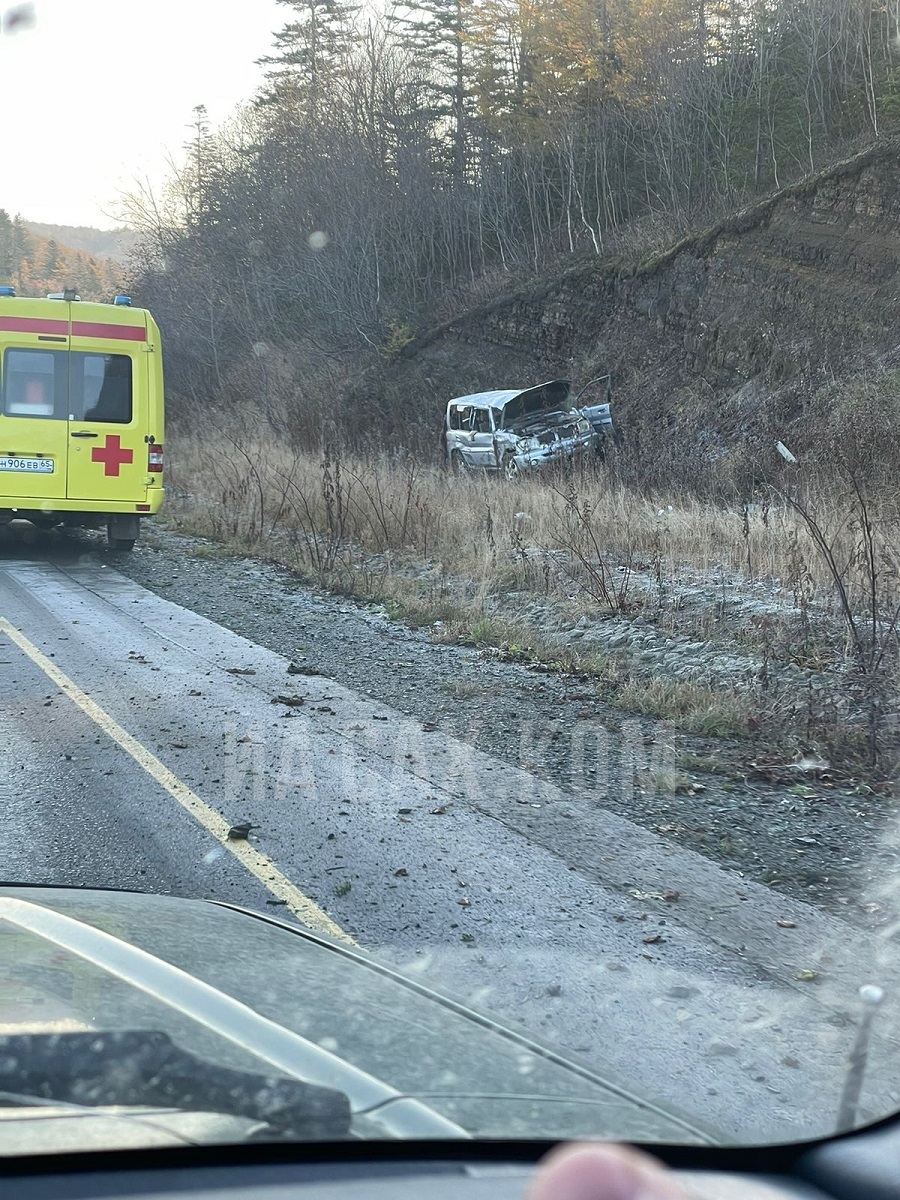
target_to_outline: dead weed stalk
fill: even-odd
[[[556,546],[567,554],[562,560],[564,572],[597,603],[612,613],[626,613],[632,608],[630,589],[633,561],[633,551],[627,543],[624,555],[617,561],[610,553],[608,544],[601,544],[601,523],[598,519],[599,499],[592,501],[579,495],[573,482],[565,491],[555,488],[550,489],[563,500],[563,509],[559,520],[553,529]],[[606,536],[612,540],[607,529]]]
[[[846,632],[851,670],[851,684],[861,700],[866,720],[866,749],[869,767],[894,766],[896,715],[890,711],[900,664],[898,558],[893,521],[882,514],[857,473],[846,470],[843,515],[829,525],[813,496],[801,494],[799,488],[787,488],[781,493],[788,506],[800,517],[821,563],[825,566]]]

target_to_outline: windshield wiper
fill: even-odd
[[[10,1035],[0,1036],[0,1092],[27,1094],[42,1100],[89,1106],[152,1106],[216,1112],[265,1122],[277,1133],[299,1139],[337,1139],[349,1136],[351,1117],[349,1098],[341,1091],[281,1076],[259,1074],[222,1067],[180,1049],[164,1031],[124,1031]]]
[[[120,1121],[129,1125],[148,1125],[157,1133],[160,1125],[147,1119],[148,1111],[155,1117],[159,1113],[166,1115],[174,1111],[180,1113],[182,1109],[150,1109],[130,1110],[81,1105],[56,1099],[50,1100],[22,1093],[0,1091],[0,1107],[11,1107],[28,1110],[28,1119],[35,1119],[31,1110],[47,1110],[51,1119],[57,1119],[61,1113],[68,1117],[95,1117],[100,1113],[105,1119]],[[187,1145],[199,1144],[194,1139],[187,1137],[168,1125],[166,1129],[170,1136]],[[253,1140],[257,1129],[264,1127],[263,1123],[258,1123],[247,1137],[248,1141]],[[44,1114],[40,1113],[39,1119],[44,1119]]]

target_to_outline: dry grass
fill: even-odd
[[[773,492],[734,510],[681,495],[643,494],[611,479],[599,466],[564,476],[527,479],[514,485],[476,473],[459,478],[410,458],[287,452],[282,443],[251,433],[240,439],[222,435],[174,440],[167,520],[178,528],[281,561],[306,581],[385,605],[389,614],[434,629],[438,637],[490,646],[514,661],[592,676],[605,696],[631,711],[663,717],[700,735],[732,735],[758,727],[773,697],[658,677],[647,678],[596,652],[581,655],[547,623],[522,617],[537,603],[551,608],[562,629],[583,613],[640,617],[699,639],[724,638],[733,650],[736,638],[770,663],[826,664],[842,651],[833,577],[813,546],[808,527],[794,508]],[[853,605],[866,602],[864,563],[859,562],[859,528],[833,486],[820,478],[816,497],[793,483],[794,493],[812,506],[835,548]],[[763,615],[746,617],[738,630],[726,626],[729,601],[738,594],[761,599]],[[898,572],[879,576],[894,603]],[[683,598],[693,590],[703,601],[686,614]],[[831,628],[831,642],[825,647],[822,630]]]
[[[664,714],[672,723],[689,732],[704,736],[741,736],[747,733],[749,716],[760,709],[758,698],[752,695],[716,690],[696,683],[657,677],[649,680],[630,679],[619,689],[616,699],[621,706],[629,711],[654,716]]]
[[[531,478],[509,487],[491,476],[452,477],[441,468],[401,459],[323,456],[319,452],[293,456],[273,439],[230,441],[214,438],[177,440],[172,449],[171,484],[184,498],[169,503],[169,511],[182,527],[226,541],[277,548],[289,543],[300,565],[329,576],[355,571],[366,585],[404,568],[417,567],[420,592],[449,591],[455,580],[467,580],[470,592],[483,595],[512,588],[575,597],[591,586],[577,566],[563,560],[585,529],[591,528],[612,572],[640,569],[666,589],[680,583],[710,582],[727,591],[733,578],[740,577],[808,590],[811,599],[827,600],[832,582],[823,565],[808,554],[808,536],[801,520],[771,495],[768,502],[730,510],[681,495],[642,495],[608,479],[601,470],[586,470],[572,478]],[[837,529],[845,520],[836,500],[817,501],[824,526]],[[852,530],[846,529],[846,557],[851,553]]]
[[[461,700],[494,695],[499,689],[489,687],[483,684],[465,680],[458,680],[451,683],[442,684],[442,690],[446,691],[452,698]]]

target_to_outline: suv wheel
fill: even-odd
[[[521,470],[513,455],[508,453],[503,456],[501,463],[501,469],[505,478],[510,481],[518,481],[521,477]]]

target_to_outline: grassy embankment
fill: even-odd
[[[171,445],[172,490],[165,517],[171,528],[213,539],[226,552],[248,552],[285,564],[305,582],[383,606],[392,617],[430,628],[440,638],[491,648],[507,658],[585,676],[602,696],[627,710],[657,716],[698,735],[739,735],[767,747],[873,760],[883,772],[892,754],[896,643],[891,622],[898,595],[891,524],[870,497],[850,501],[833,480],[810,489],[798,471],[783,493],[770,490],[751,505],[725,506],[677,495],[640,495],[595,467],[567,477],[532,478],[513,485],[478,474],[456,479],[439,467],[409,461],[315,453],[294,455],[266,436],[254,442],[183,438]],[[690,639],[712,665],[737,654],[759,663],[751,678],[703,680],[656,669],[634,642],[644,636]],[[617,621],[629,640],[615,650],[570,635],[582,618]],[[791,665],[803,669],[805,682],[786,681]]]

